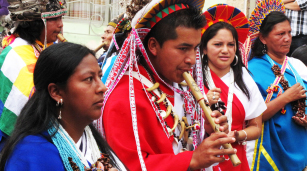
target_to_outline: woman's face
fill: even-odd
[[[88,54],[90,55],[85,56],[75,70],[68,80],[66,86],[62,92],[63,101],[62,112],[62,120],[68,121],[75,120],[81,124],[85,124],[87,125],[101,116],[101,110],[103,103],[103,95],[106,90],[105,85],[101,82],[102,72],[98,64],[96,58],[92,54]]]
[[[270,33],[266,37],[260,36],[260,39],[264,45],[265,43],[267,47],[267,53],[270,57],[271,55],[269,54],[272,54],[277,57],[285,57],[285,55],[289,52],[291,43],[292,42],[291,29],[290,23],[288,21],[284,21],[275,25]]]
[[[207,55],[208,59],[208,64],[209,68],[219,75],[221,75],[217,73],[223,73],[225,74],[229,72],[231,63],[233,62],[235,55],[236,47],[236,43],[231,32],[227,29],[220,29],[214,37],[208,41],[207,45],[203,52],[203,53]]]

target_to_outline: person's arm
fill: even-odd
[[[295,11],[300,11],[301,9],[297,2],[298,1],[294,1],[294,2],[287,3],[284,5],[286,9],[289,9]]]
[[[5,166],[5,171],[14,171],[22,169],[22,170],[33,171],[43,170],[46,171],[64,171],[66,170],[64,166],[63,162],[59,154],[59,152],[55,145],[50,142],[44,137],[39,135],[30,136],[26,137],[19,142],[15,147],[14,151],[8,159]]]
[[[284,4],[290,3],[296,1],[294,0],[282,0]]]
[[[307,9],[307,0],[296,0],[290,3],[285,4],[285,8],[292,10],[299,11],[306,11]]]
[[[237,137],[236,135],[236,140],[237,142],[246,140],[247,141],[258,139],[261,134],[262,126],[262,115],[261,115],[257,117],[248,121],[247,129],[246,127],[244,130],[237,131],[238,133]],[[246,135],[245,133],[246,131]]]
[[[298,83],[297,83],[291,87],[282,94],[274,99],[267,103],[267,110],[264,111],[262,117],[263,121],[266,121],[272,117],[287,104],[293,101],[306,97],[305,91],[302,86]]]

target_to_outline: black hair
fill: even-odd
[[[300,46],[294,50],[292,54],[291,53],[291,57],[292,57],[296,58],[300,60],[307,66],[307,60],[306,56],[307,52],[307,45],[305,44],[301,46]]]
[[[18,25],[15,31],[14,30],[14,34],[18,34],[19,36],[20,37],[25,40],[30,44],[34,44],[35,42],[35,40],[39,40],[43,30],[45,26],[44,25],[43,20],[39,19],[41,20],[27,21],[21,21]]]
[[[148,45],[148,41],[150,37],[154,37],[158,42],[161,47],[165,41],[169,40],[173,40],[177,38],[176,28],[180,26],[186,27],[188,28],[201,29],[206,23],[205,16],[201,13],[200,9],[190,6],[189,8],[176,11],[170,14],[158,22],[151,30],[145,38],[144,40],[144,44],[147,49]]]
[[[22,109],[20,114],[17,119],[16,124],[12,133],[5,145],[1,154],[0,165],[0,171],[4,170],[5,164],[9,157],[20,140],[29,135],[41,134],[43,132],[48,130],[52,124],[58,125],[57,117],[59,109],[55,107],[57,102],[49,96],[48,87],[49,83],[54,83],[65,88],[67,81],[85,56],[92,54],[95,58],[95,53],[86,47],[81,45],[67,42],[52,45],[41,52],[36,64],[34,71],[34,83],[36,91]],[[105,141],[91,124],[90,127],[101,151],[110,155],[111,164],[117,166],[113,157],[110,152],[111,150]]]
[[[235,82],[246,96],[250,99],[250,94],[243,80],[243,72],[242,67],[246,68],[242,61],[241,54],[239,48],[238,39],[238,35],[236,30],[232,25],[225,22],[217,22],[209,27],[204,33],[201,39],[200,52],[201,55],[203,55],[202,61],[203,71],[204,85],[209,89],[208,85],[208,81],[205,75],[206,69],[208,65],[208,59],[207,55],[204,55],[203,52],[206,48],[209,40],[211,40],[215,35],[216,37],[217,32],[222,29],[226,29],[230,31],[232,34],[236,44],[236,55],[238,56],[238,60],[234,59],[232,63],[231,64],[231,68],[233,69],[234,75],[234,80]],[[237,60],[237,64],[234,66],[236,62]]]
[[[282,12],[278,11],[274,11],[272,12],[266,16],[262,23],[260,27],[259,35],[261,34],[263,37],[267,37],[269,34],[273,29],[276,24],[286,21],[288,21],[290,25],[290,19]],[[252,49],[251,57],[249,59],[250,61],[253,57],[257,56],[259,57],[265,54],[266,53],[263,53],[265,49],[264,50],[264,45],[260,40],[258,36],[254,42]]]
[[[115,51],[117,55],[121,49],[122,46],[125,40],[128,36],[131,30],[126,30],[122,33],[116,33],[115,36],[116,42],[118,45],[119,49],[117,51],[116,46],[113,46],[111,50],[106,56],[106,58],[110,57]]]

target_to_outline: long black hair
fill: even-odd
[[[204,33],[201,39],[200,52],[200,54],[204,56],[203,57],[202,61],[203,71],[204,84],[209,90],[208,85],[208,81],[205,75],[206,69],[208,65],[208,59],[207,55],[204,55],[203,52],[207,47],[208,41],[212,39],[216,35],[218,31],[222,29],[226,29],[230,31],[232,34],[236,44],[236,54],[238,57],[238,61],[236,65],[234,66],[235,62],[236,64],[236,59],[230,64],[232,65],[230,65],[234,72],[234,80],[235,82],[246,96],[250,99],[250,94],[243,80],[243,72],[242,67],[246,68],[242,61],[241,54],[239,48],[238,39],[238,35],[236,29],[231,25],[225,22],[219,22],[210,26]]]
[[[43,20],[39,19],[41,20],[27,21],[21,21],[18,25],[15,31],[14,30],[14,34],[18,34],[19,36],[20,37],[25,40],[30,44],[34,44],[35,42],[35,40],[40,40],[40,35],[41,35],[43,30],[45,27],[43,21]]]
[[[290,19],[283,13],[279,11],[274,11],[269,14],[268,14],[261,24],[259,34],[260,34],[264,37],[267,37],[268,35],[273,29],[276,24],[286,21],[288,21],[290,25]],[[262,56],[266,53],[263,53],[265,49],[264,46],[264,45],[260,40],[258,35],[252,47],[252,51],[251,56],[249,59],[250,61],[253,57],[258,56]]]
[[[83,58],[89,54],[95,55],[95,53],[86,47],[81,45],[67,42],[53,45],[45,49],[40,55],[37,61],[34,71],[34,83],[36,91],[23,108],[19,116],[18,116],[14,130],[5,145],[1,154],[0,165],[0,171],[4,170],[6,161],[9,157],[20,140],[29,135],[41,134],[43,132],[48,130],[52,124],[58,125],[57,117],[58,113],[58,108],[56,108],[56,101],[51,98],[48,91],[48,86],[50,83],[54,83],[65,88],[68,79],[74,72],[77,66],[79,65]],[[116,166],[115,160],[111,154],[111,150],[105,141],[94,127],[91,124],[90,127],[96,140],[101,152],[110,154],[111,164]]]

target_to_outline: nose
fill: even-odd
[[[61,18],[60,16],[57,23],[58,25],[58,27],[62,28],[63,26],[62,16]]]
[[[289,42],[290,41],[291,43],[292,39],[291,33],[287,33],[285,37],[285,41]]]
[[[189,53],[187,55],[184,62],[187,64],[191,65],[191,66],[195,64],[196,62],[196,55],[197,51],[195,50],[194,50]]]
[[[103,33],[101,37],[103,40],[106,38],[106,33]]]
[[[228,53],[228,49],[227,45],[224,45],[222,48],[222,53]]]
[[[102,82],[100,78],[100,76],[97,81],[98,82],[97,85],[97,93],[102,93],[106,92],[107,88],[106,87]]]

